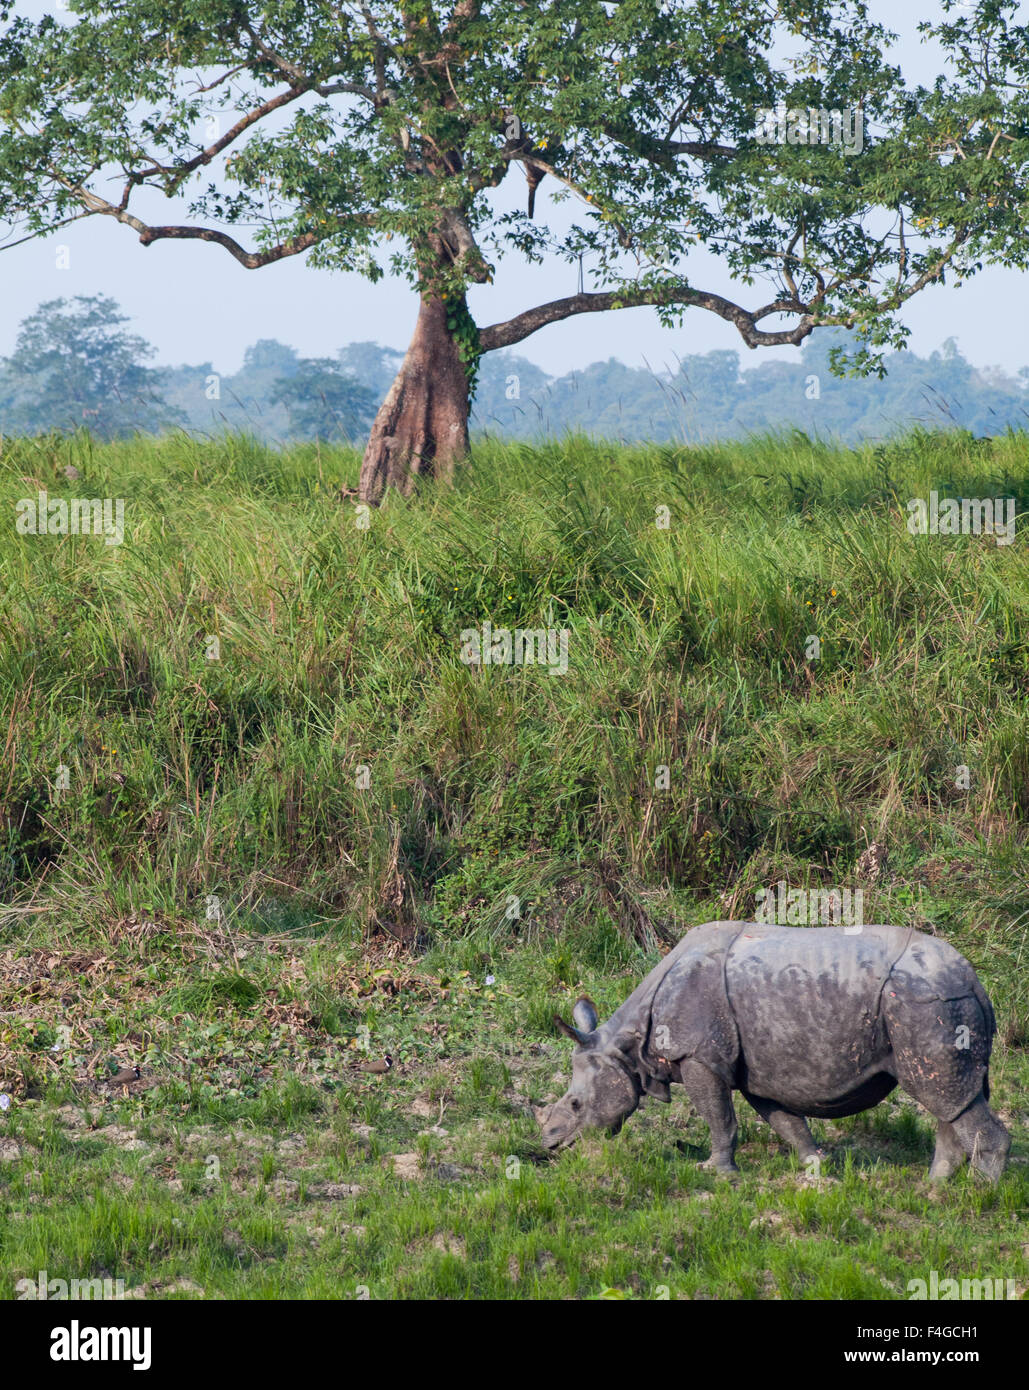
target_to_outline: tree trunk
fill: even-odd
[[[467,375],[454,337],[447,325],[448,302],[452,313],[460,306],[428,293],[422,299],[414,335],[398,373],[375,418],[363,459],[359,487],[360,500],[376,506],[391,485],[405,495],[412,493],[420,477],[450,479],[456,462],[468,451],[469,388]]]

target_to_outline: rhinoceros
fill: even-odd
[[[670,1082],[681,1083],[711,1132],[711,1156],[706,1165],[724,1174],[738,1171],[734,1160],[737,1124],[731,1093],[736,1090],[804,1160],[819,1153],[805,1117],[836,1118],[871,1109],[899,1084],[939,1121],[929,1178],[935,1182],[950,1177],[969,1156],[974,1168],[995,1182],[1003,1172],[1012,1140],[989,1106],[988,1067],[995,1028],[993,1008],[972,966],[947,942],[914,930],[881,925],[852,928],[797,928],[714,921],[691,930],[601,1027],[593,1003],[582,997],[573,1009],[573,1024],[554,1020],[575,1041],[570,1088],[542,1117],[542,1139],[548,1150],[567,1146],[587,1127],[607,1128],[614,1134],[646,1095],[668,1102]]]

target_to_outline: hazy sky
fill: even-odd
[[[371,339],[400,349],[406,346],[417,310],[414,295],[404,282],[389,278],[374,286],[358,276],[312,270],[300,256],[254,271],[246,270],[214,244],[164,241],[144,249],[132,231],[103,218],[92,218],[0,256],[0,356],[12,350],[19,322],[46,298],[103,292],[117,299],[137,331],[156,345],[159,364],[211,361],[222,374],[238,369],[245,347],[263,336],[291,344],[305,355],[330,355],[347,342]],[[555,375],[613,356],[633,365],[666,366],[681,355],[735,347],[746,367],[777,358],[797,360],[799,348],[747,350],[736,330],[707,311],[690,311],[679,329],[663,329],[650,308],[576,317],[543,330],[514,349]],[[962,288],[930,288],[903,309],[913,350],[924,355],[954,336],[962,353],[976,365],[999,365],[1013,372],[1029,362],[1025,325],[1029,316],[1028,277],[1015,271],[985,270]],[[504,319],[532,305],[576,291],[577,270],[558,261],[530,268],[512,256],[500,263],[495,285],[471,288],[469,305],[480,326]],[[870,0],[871,14],[901,36],[892,56],[909,81],[931,81],[939,64],[917,35],[917,23],[940,13],[934,0],[898,5],[895,0]],[[760,287],[733,286],[720,260],[702,252],[689,258],[692,284],[728,294],[747,305],[759,303]],[[501,187],[498,207],[524,205],[524,182],[516,169]],[[174,221],[167,200],[158,198],[148,206],[152,220]],[[14,12],[37,17],[46,6],[26,0],[14,0]],[[56,269],[56,246],[70,248],[69,269]],[[545,180],[537,197],[537,217],[548,185]]]

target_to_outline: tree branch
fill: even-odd
[[[612,309],[679,304],[707,309],[734,324],[749,347],[780,345],[799,345],[813,330],[815,323],[806,312],[793,329],[770,332],[756,328],[757,318],[780,312],[800,312],[803,307],[792,301],[777,301],[753,313],[715,293],[674,286],[625,287],[625,289],[612,292],[578,294],[537,306],[509,320],[480,330],[480,351],[485,352],[508,346],[520,341],[547,325],[581,313],[600,312]]]
[[[87,215],[104,215],[132,228],[138,233],[140,242],[144,247],[163,239],[193,239],[212,242],[225,248],[245,268],[254,269],[306,251],[330,234],[319,235],[313,232],[308,232],[262,251],[248,251],[229,235],[217,229],[185,226],[150,226],[128,211],[124,205],[116,205],[61,176],[57,171],[51,170],[51,176],[87,209]],[[375,226],[375,215],[366,213],[350,217],[350,221],[358,225]]]
[[[298,67],[269,46],[255,31],[249,22],[244,21],[241,26],[245,33],[249,36],[258,52],[267,60],[297,83],[307,84],[308,80],[307,75]]]
[[[476,283],[487,283],[491,277],[489,268],[486,264],[465,217],[459,209],[450,208],[445,210],[439,226],[439,234],[454,265],[462,268],[469,279]]]
[[[523,164],[530,187],[530,209],[533,205],[531,196],[534,184],[530,171],[537,173],[536,184],[543,174],[548,174],[578,196],[595,212],[603,214],[605,210],[578,184],[536,153],[530,140],[525,138],[509,149],[505,147],[500,153],[500,157],[509,163],[517,161]],[[621,246],[628,250],[632,244],[632,238],[622,223],[612,216],[611,220]]]
[[[480,352],[486,352],[509,346],[523,340],[546,325],[582,313],[599,312],[611,309],[680,304],[707,309],[735,326],[748,347],[787,345],[799,346],[818,326],[854,326],[859,318],[896,309],[941,275],[968,235],[960,233],[945,250],[936,264],[925,269],[912,283],[877,302],[860,316],[853,311],[815,316],[813,305],[794,300],[776,300],[754,311],[749,311],[715,293],[674,286],[628,287],[619,291],[573,295],[538,306],[508,320],[479,330]],[[777,313],[801,314],[800,320],[790,329],[768,332],[757,327],[758,320]]]
[[[628,130],[606,124],[601,127],[608,138],[649,162],[656,164],[668,170],[674,169],[677,155],[688,155],[701,159],[709,159],[720,156],[735,156],[741,152],[735,147],[707,141],[681,141],[659,138],[642,131]]]
[[[248,269],[254,269],[300,253],[311,248],[322,239],[312,232],[308,232],[261,252],[248,252],[230,236],[216,229],[184,226],[174,226],[152,227],[139,225],[141,245],[147,246],[160,239],[194,239],[213,242],[222,246],[241,264]],[[131,225],[137,225],[138,219],[132,218]],[[126,216],[118,220],[129,221]]]
[[[479,0],[457,0],[449,20],[443,32],[443,38],[448,41],[458,38],[471,21],[479,17],[481,5]]]
[[[156,174],[171,175],[171,192],[176,191],[186,177],[200,167],[209,163],[253,124],[272,112],[294,101],[314,88],[309,85],[298,85],[290,88],[253,109],[238,120],[227,133],[191,159],[180,164],[165,166],[153,160],[150,167],[135,171],[129,175],[131,183],[138,184]]]
[[[372,89],[362,84],[346,82],[337,82],[329,84],[316,86],[312,89],[319,95],[325,97],[340,93],[344,93],[361,96],[370,102],[375,104],[375,94]]]

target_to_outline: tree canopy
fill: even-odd
[[[889,57],[889,36],[858,0],[458,0],[446,5],[429,0],[121,0],[72,0],[72,20],[9,18],[0,41],[0,199],[13,243],[87,217],[107,217],[133,231],[143,245],[191,238],[213,243],[249,270],[305,253],[312,263],[380,278],[387,266],[418,287],[423,311],[412,349],[371,433],[364,490],[375,499],[385,485],[453,461],[467,442],[468,388],[481,353],[514,344],[546,325],[576,314],[651,304],[666,323],[700,307],[733,323],[747,347],[802,342],[820,325],[854,326],[862,339],[850,365],[869,371],[905,334],[897,312],[915,292],[951,276],[963,281],[987,260],[1026,267],[1029,41],[1011,0],[979,0],[971,8],[943,0],[940,21],[920,26],[949,59],[932,88],[908,87]],[[510,254],[534,265],[546,255],[589,261],[594,290],[528,306],[505,321],[477,325],[466,306],[468,286],[489,284],[499,260]],[[722,258],[743,291],[736,299],[693,280],[689,252],[700,244]],[[847,113],[861,132],[860,150],[819,135],[819,112]],[[528,182],[525,209],[502,211],[493,195],[517,166]],[[171,199],[179,221],[161,222],[159,194]],[[548,204],[535,195],[544,179],[554,195]]]
[[[163,400],[160,373],[143,364],[155,351],[145,340],[121,327],[129,320],[109,297],[98,295],[46,301],[21,324],[14,353],[0,364],[0,424],[7,433],[33,434],[86,427],[104,440],[174,422],[176,414]]]
[[[341,371],[339,364],[330,358],[301,359],[293,373],[277,382],[270,395],[271,402],[286,405],[293,436],[303,439],[349,440],[367,428],[375,411],[376,399],[370,391],[354,378]]]

